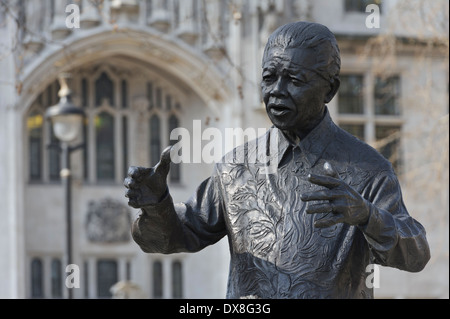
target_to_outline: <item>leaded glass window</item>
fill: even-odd
[[[96,96],[95,103],[96,101],[96,106],[99,106],[103,104],[105,99],[109,105],[113,106],[114,104],[114,86],[113,82],[107,74],[106,72],[102,72],[100,76],[95,83],[95,88]]]
[[[183,284],[182,267],[182,263],[179,261],[176,261],[172,262],[172,296],[174,299],[178,299],[183,298]]]
[[[110,180],[114,180],[115,176],[115,170],[114,137],[114,117],[110,114],[106,112],[102,112],[95,117],[96,143],[96,158],[97,180],[101,181]]]
[[[84,182],[93,183],[106,181],[119,183],[126,175],[131,161],[140,161],[152,166],[158,164],[163,147],[172,143],[169,139],[170,131],[179,126],[179,120],[182,109],[179,97],[165,89],[166,84],[152,78],[145,80],[142,85],[130,85],[132,80],[124,78],[125,72],[119,72],[114,68],[107,65],[99,65],[92,68],[79,70],[73,73],[74,102],[85,108],[86,117],[83,129],[77,142],[84,143],[84,147],[79,150],[80,154],[74,154],[74,159],[81,162],[74,171],[75,175],[82,175]],[[46,108],[58,103],[59,84],[54,80],[38,96],[26,118],[29,157],[28,162],[29,181],[44,182],[60,181],[61,156],[59,147],[49,147],[50,144],[56,145],[60,143],[55,136],[50,123],[45,125],[43,115]],[[171,165],[170,181],[180,182],[180,165]],[[135,136],[139,136],[139,143],[129,145],[128,140]],[[137,146],[139,156],[130,155],[130,151],[136,151]],[[145,97],[148,101],[148,107],[144,107]],[[139,122],[146,123],[143,128]],[[94,74],[89,74],[94,69]]]
[[[401,91],[400,89],[401,79],[400,75],[396,74],[392,76],[384,77],[377,76],[371,72],[356,74],[345,74],[341,76],[341,84],[338,105],[338,122],[340,127],[362,140],[373,146],[387,159],[393,164],[394,169],[399,173],[401,172],[401,152],[400,145],[403,120],[401,116]]]
[[[41,180],[42,176],[42,160],[43,138],[43,116],[41,112],[36,110],[29,113],[26,125],[27,125],[29,144],[29,176],[31,181],[36,181]]]
[[[339,78],[341,79],[341,84],[338,92],[338,98],[339,102],[338,109],[339,113],[344,114],[363,114],[364,110],[363,91],[363,76],[359,75],[343,75]]]
[[[58,139],[55,135],[52,127],[49,124],[50,143],[51,145],[56,147],[51,147],[48,149],[49,163],[48,161],[49,167],[49,179],[52,181],[56,181],[60,180],[61,161],[60,152],[58,148],[57,147],[60,143]]]
[[[376,78],[375,90],[374,91],[375,115],[400,115],[399,96],[400,98],[400,81],[398,75],[393,77],[389,77],[385,79],[380,77]]]
[[[163,266],[161,261],[154,261],[153,264],[153,281],[153,298],[157,299],[163,297]]]
[[[123,172],[124,179],[127,175],[129,165],[128,156],[128,119],[125,115],[122,118],[122,148]]]
[[[89,93],[89,89],[88,82],[86,78],[83,78],[81,84],[81,99],[82,107],[84,108],[88,106],[89,104],[89,97],[88,99]]]
[[[180,182],[180,165],[172,162],[169,174],[171,183],[172,182]],[[179,121],[176,115],[172,114],[169,118],[168,123],[169,129],[168,136],[170,136],[170,133],[175,129],[179,127]],[[174,140],[170,140],[170,145],[173,145],[178,142]]]
[[[62,298],[62,264],[60,260],[56,258],[52,260],[51,265],[51,293],[53,298]]]
[[[31,262],[31,297],[34,298],[43,298],[44,296],[44,290],[43,281],[44,277],[43,268],[43,264],[40,258],[34,258]]]
[[[159,119],[158,115],[154,114],[150,119],[150,166],[154,166],[155,165],[159,162],[161,150],[161,140],[160,136],[161,132],[160,117]]]
[[[128,84],[126,80],[122,80],[121,83],[121,92],[122,104],[122,108],[128,108]]]
[[[97,296],[100,298],[110,298],[112,295],[110,290],[112,286],[118,282],[118,265],[116,260],[102,259],[97,261]]]

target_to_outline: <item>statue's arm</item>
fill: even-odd
[[[168,190],[160,202],[154,204],[141,207],[140,215],[134,222],[132,226],[132,234],[133,238],[143,251],[150,253],[162,253],[167,254],[181,252],[195,252],[200,250],[207,246],[215,243],[221,239],[226,234],[226,230],[223,217],[223,208],[218,175],[214,174],[210,178],[206,179],[197,189],[190,199],[184,203],[174,204],[171,196]]]
[[[363,233],[368,243],[377,264],[393,267],[403,270],[413,272],[417,272],[422,270],[430,259],[430,251],[424,227],[420,223],[410,216],[403,201],[399,183],[394,173],[389,172],[383,172],[374,177],[366,187],[362,195],[370,202],[369,209],[370,211],[368,220],[366,224],[358,226]]]

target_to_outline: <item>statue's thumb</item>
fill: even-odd
[[[165,148],[161,154],[160,160],[158,164],[157,164],[155,168],[155,172],[157,172],[163,175],[163,176],[167,176],[170,169],[170,165],[171,161],[170,154],[172,147],[173,146],[168,146],[170,147]]]

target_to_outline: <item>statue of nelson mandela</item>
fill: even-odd
[[[266,134],[235,149],[215,165],[212,175],[200,184],[189,200],[174,204],[166,182],[170,166],[170,147],[163,151],[160,162],[153,168],[131,167],[124,183],[130,206],[141,209],[141,213],[132,226],[132,237],[144,252],[168,254],[182,252],[197,252],[227,236],[231,255],[227,293],[227,298],[373,298],[373,288],[366,284],[367,266],[372,263],[412,272],[422,271],[431,256],[424,227],[409,215],[403,201],[400,185],[391,164],[374,149],[337,126],[331,118],[327,106],[339,89],[340,53],[335,36],[324,26],[316,23],[298,22],[281,26],[269,38],[264,52],[262,64],[262,92],[267,114],[273,124]],[[268,172],[267,162],[242,160],[272,139],[276,139],[276,147],[268,149],[271,166],[277,168]]]

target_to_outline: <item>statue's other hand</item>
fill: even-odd
[[[330,217],[320,219],[315,222],[315,226],[320,228],[329,227],[339,223],[346,223],[352,225],[362,225],[368,222],[370,211],[370,203],[363,198],[358,192],[340,178],[336,170],[327,162],[324,165],[325,175],[315,175],[311,174],[308,178],[311,183],[326,187],[318,191],[302,194],[301,199],[306,202],[315,201],[326,201],[324,202],[315,204],[309,203],[306,212],[310,214],[332,213]]]
[[[167,183],[167,176],[169,172],[171,160],[170,159],[170,152],[171,148],[169,145],[162,153],[158,164],[151,168],[133,166],[129,167],[128,174],[124,181],[124,185],[127,189],[124,196],[128,198],[128,205],[134,208],[140,208],[149,205],[155,204],[161,201],[166,193],[168,188]]]

